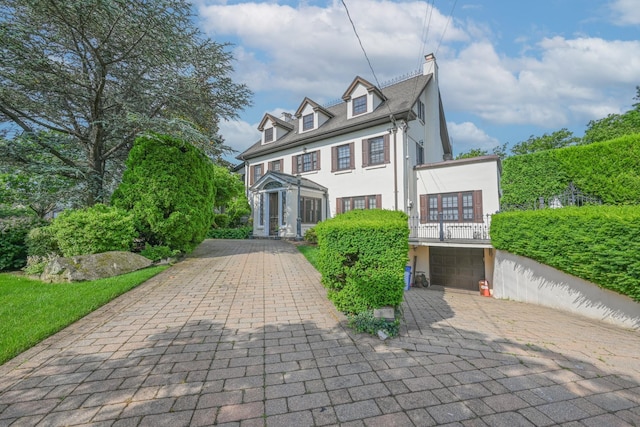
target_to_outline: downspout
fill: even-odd
[[[408,216],[410,216],[413,203],[410,197],[410,191],[409,186],[410,178],[413,178],[413,174],[411,172],[410,164],[409,147],[408,128],[408,124],[404,121],[400,124],[403,132],[403,136],[405,143],[405,163],[404,182],[406,202],[406,212]]]
[[[390,117],[392,124],[391,132],[393,133],[393,145],[394,167],[394,210],[398,210],[398,176],[397,145],[397,141],[396,137],[397,133],[397,126],[394,117],[391,115]]]

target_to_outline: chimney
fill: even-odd
[[[282,112],[281,116],[281,120],[288,122],[289,122],[293,121],[293,117],[291,113],[286,112]]]
[[[434,79],[437,81],[437,67],[435,55],[432,53],[428,53],[430,54],[425,55],[425,62],[423,65],[423,74],[426,75],[433,74]]]

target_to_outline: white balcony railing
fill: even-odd
[[[489,232],[491,219],[491,215],[488,214],[482,217],[482,222],[448,222],[442,219],[442,215],[439,215],[440,220],[436,222],[431,222],[421,223],[420,218],[416,216],[409,218],[410,240],[463,241],[479,241],[490,242]]]

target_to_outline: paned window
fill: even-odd
[[[423,102],[422,101],[418,101],[417,104],[417,112],[418,118],[420,118],[424,123],[425,119],[425,106]]]
[[[354,116],[357,115],[368,112],[367,111],[367,96],[363,95],[352,100],[352,113]]]
[[[337,170],[342,170],[351,168],[351,150],[349,145],[344,145],[337,147]]]
[[[439,222],[441,213],[443,222],[483,222],[482,199],[482,190],[471,191],[455,193],[433,194],[428,195],[424,194],[420,195],[420,223],[433,222]]]
[[[474,214],[473,197],[473,192],[462,193],[462,205],[463,221],[473,221]]]
[[[305,153],[294,157],[294,173],[308,172],[320,169],[319,154],[318,150],[313,152]]]
[[[458,221],[459,217],[458,212],[458,194],[454,195],[443,195],[441,198],[441,205],[443,216],[443,221]]]
[[[269,142],[273,141],[274,134],[273,133],[273,128],[271,127],[272,128],[267,128],[264,130],[265,134],[265,142]]]
[[[259,203],[259,224],[260,226],[264,226],[264,193],[262,193],[260,194]]]
[[[353,205],[353,209],[365,209],[366,206],[365,201],[365,197],[354,197],[352,200]]]
[[[430,195],[429,198],[429,221],[438,221],[439,217],[438,216],[439,211],[438,200],[438,196],[436,195]]]
[[[281,218],[281,225],[286,225],[286,214],[287,210],[286,197],[286,191],[282,191],[281,194],[281,213],[282,211]]]
[[[422,140],[417,143],[416,144],[416,164],[419,165],[424,164],[424,145]]]
[[[254,180],[256,181],[263,175],[262,170],[262,164],[258,164],[260,165],[255,165],[253,166],[254,170]]]
[[[277,161],[273,161],[269,162],[269,170],[272,171],[277,172],[281,172],[282,170],[282,160],[275,160]]]
[[[302,119],[303,121],[303,131],[313,129],[314,125],[314,119],[313,114],[307,114],[309,115],[304,115]]]
[[[390,152],[389,133],[383,135],[362,140],[362,157],[363,167],[373,166],[390,163]]]
[[[312,224],[316,224],[322,220],[321,214],[322,210],[322,199],[318,198],[305,197],[301,197],[302,213],[301,219],[303,223]]]
[[[368,164],[371,165],[381,164],[384,163],[385,159],[384,140],[382,136],[370,139],[369,140],[369,158]]]
[[[346,197],[337,199],[337,213],[342,213],[357,209],[374,209],[381,208],[381,195],[368,195],[366,196]]]

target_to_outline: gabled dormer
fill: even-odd
[[[277,118],[267,113],[263,118],[258,127],[258,129],[261,133],[261,141],[262,145],[268,144],[276,141],[294,129],[293,124],[287,122]]]
[[[347,103],[347,119],[354,118],[374,111],[386,99],[380,90],[374,85],[362,78],[357,76],[341,98]]]
[[[310,131],[318,128],[334,116],[334,115],[309,98],[305,97],[305,98],[297,110],[295,116],[299,121],[298,125],[299,133]]]

